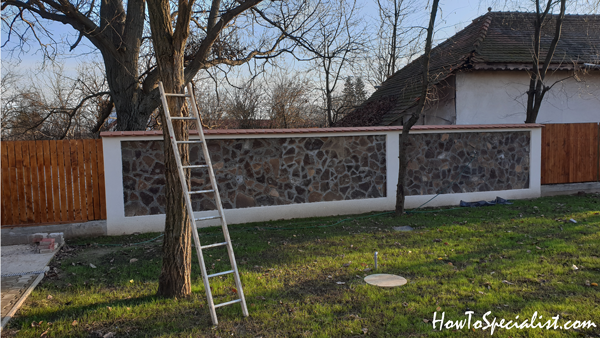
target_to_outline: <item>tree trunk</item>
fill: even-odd
[[[328,127],[332,127],[334,122],[333,118],[332,99],[332,94],[329,85],[329,73],[327,69],[326,68],[325,74],[325,78],[326,82],[325,86],[326,96],[326,109],[327,115]]]
[[[163,128],[165,161],[166,194],[166,216],[163,246],[163,258],[157,294],[166,297],[184,297],[191,294],[191,258],[192,250],[191,223],[188,216],[187,210],[174,156],[170,142],[167,128]],[[174,126],[177,140],[182,140],[187,133],[182,127],[183,123],[179,122],[179,127]],[[187,145],[180,145],[182,163],[189,164]],[[170,104],[169,110],[174,105]]]
[[[429,66],[431,53],[432,39],[435,21],[439,0],[433,0],[429,26],[427,32],[425,52],[423,56],[423,70],[421,94],[417,107],[407,122],[403,126],[402,133],[400,139],[398,180],[397,187],[396,196],[395,215],[400,216],[404,213],[405,193],[405,180],[408,161],[406,151],[406,147],[408,140],[410,130],[418,120],[424,109],[425,104],[429,87]]]
[[[158,295],[169,297],[184,297],[191,294],[191,254],[192,230],[185,203],[184,196],[171,144],[169,131],[165,127],[163,131],[166,186],[166,216],[163,249],[163,259],[161,273],[159,279]],[[148,8],[152,38],[160,76],[166,93],[183,93],[185,88],[184,73],[184,48],[189,32],[189,22],[190,8],[194,5],[192,0],[184,6],[180,1],[175,33],[173,30],[169,2],[165,0],[148,0]],[[167,101],[171,116],[181,116],[185,105],[185,99],[170,96]],[[190,139],[185,121],[174,121],[174,138],[181,141]],[[189,154],[187,144],[179,145],[180,157],[183,165],[189,164]],[[186,173],[189,183],[189,169]]]
[[[162,267],[159,282],[158,294],[167,297],[184,297],[191,294],[191,278],[192,230],[185,202],[174,153],[171,144],[168,128],[163,128],[163,135],[166,183],[165,187],[166,203],[166,216],[163,246],[163,256]],[[163,67],[161,71],[161,77],[166,93],[183,93],[183,66],[177,71],[178,66],[174,64],[170,67]],[[173,121],[176,140],[188,140],[189,134],[184,121]],[[184,101],[180,98],[170,98],[168,102],[170,111],[172,116],[181,116]],[[189,165],[189,153],[187,144],[178,145],[180,152],[180,157],[183,165]],[[187,182],[189,182],[189,169],[186,173]]]
[[[407,126],[403,126],[403,131],[400,138],[399,159],[399,169],[395,209],[396,215],[400,216],[404,213],[405,193],[405,181],[407,168],[408,164],[408,160],[406,152],[406,147],[408,139],[408,130],[411,129]],[[403,133],[406,128],[407,132]]]

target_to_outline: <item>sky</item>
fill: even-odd
[[[436,29],[434,37],[434,44],[440,43],[466,26],[476,18],[486,13],[489,6],[495,11],[514,9],[514,3],[512,8],[508,8],[505,4],[510,1],[520,1],[526,4],[531,0],[441,0],[436,21]],[[33,41],[18,53],[8,52],[15,47],[14,42],[9,42],[1,50],[2,73],[6,74],[8,69],[17,73],[21,79],[21,87],[32,81],[45,88],[44,78],[49,76],[51,68],[44,62],[44,58],[37,42]],[[93,61],[101,61],[100,55],[85,37],[74,51],[69,51],[69,47],[77,38],[77,34],[70,26],[49,21],[41,21],[52,34],[55,41],[63,42],[57,58],[62,67],[63,75],[73,79],[77,78],[77,69],[81,63]],[[356,14],[366,21],[374,22],[366,27],[378,30],[376,21],[378,17],[376,0],[357,0],[360,11]],[[408,25],[426,27],[429,19],[429,10],[430,0],[417,0],[417,6],[421,8],[410,19]],[[295,62],[291,57],[283,58],[281,63],[290,69],[285,70],[292,75],[296,70],[308,67],[306,63]],[[243,68],[239,68],[236,75],[240,78],[250,77]],[[8,36],[3,24],[1,38],[3,46]],[[368,94],[375,89],[366,80]],[[320,81],[312,77],[311,81]]]
[[[440,2],[440,14],[438,18],[438,27],[435,38],[439,41],[451,36],[478,16],[487,12],[487,2],[480,0],[449,0]],[[2,63],[10,62],[11,67],[14,67],[23,73],[37,73],[44,60],[43,56],[35,42],[31,42],[21,54],[9,55],[8,50],[15,46],[10,41],[2,50]],[[59,60],[63,61],[66,70],[75,69],[79,62],[97,58],[98,54],[91,48],[91,44],[84,38],[78,47],[72,53],[66,48],[60,52]],[[68,44],[73,43],[77,37],[74,31],[70,26],[52,22],[46,21],[44,23],[56,41],[64,41]],[[362,8],[358,14],[368,19],[374,18],[378,15],[375,11],[375,0],[358,0]],[[426,7],[428,1],[421,1],[423,9],[422,15],[416,15],[415,20],[421,25],[426,25],[429,13]],[[2,46],[6,42],[7,35],[3,25],[2,36]]]

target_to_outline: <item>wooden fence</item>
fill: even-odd
[[[84,140],[36,141],[1,141],[1,178],[2,188],[1,217],[2,227],[30,224],[59,223],[106,219],[104,170],[102,144],[101,140],[88,139]]]
[[[587,182],[597,181],[600,180],[600,153],[600,127],[599,123],[579,123],[577,124],[546,124],[542,131],[542,152],[541,175],[541,184],[553,184]]]

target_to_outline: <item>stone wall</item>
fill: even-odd
[[[224,208],[229,209],[247,207],[382,197],[386,197],[386,157],[385,136],[351,136],[347,137],[314,137],[209,140],[208,145]],[[163,141],[121,141],[125,216],[155,215],[165,213]],[[216,209],[211,194],[193,196],[194,210],[199,211]],[[192,170],[192,190],[201,190],[209,184],[205,169]],[[200,147],[196,145],[190,148],[190,164],[203,164]]]
[[[529,131],[513,132],[475,132],[428,134],[411,134],[410,143],[407,149],[409,161],[405,191],[407,195],[422,195],[522,189],[529,188],[530,166],[530,135]]]

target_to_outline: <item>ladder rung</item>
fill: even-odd
[[[223,303],[217,304],[214,305],[215,309],[216,308],[229,305],[234,304],[242,301],[240,300],[242,299],[237,299],[235,300]]]
[[[196,194],[207,193],[214,192],[214,191],[212,188],[211,190],[207,190],[193,191],[188,192],[188,194]]]
[[[191,97],[191,95],[189,94],[185,94],[169,93],[165,93],[165,96],[180,97]]]
[[[209,245],[203,246],[201,246],[201,249],[206,249],[216,247],[223,246],[227,244],[229,242],[224,242],[222,243],[217,243]]]
[[[214,219],[218,219],[222,217],[219,215],[216,216],[210,216],[206,217],[196,218],[195,221],[202,221]]]
[[[207,165],[191,165],[187,166],[182,166],[183,169],[185,169],[192,168],[190,169],[197,168],[206,168],[209,166]]]
[[[230,270],[226,271],[218,273],[213,274],[206,276],[209,278],[215,277],[228,274],[234,273],[234,270]]]
[[[172,120],[196,120],[196,118],[194,117],[171,117]]]
[[[174,141],[178,144],[189,144],[204,143],[200,140],[196,140],[192,141]]]

